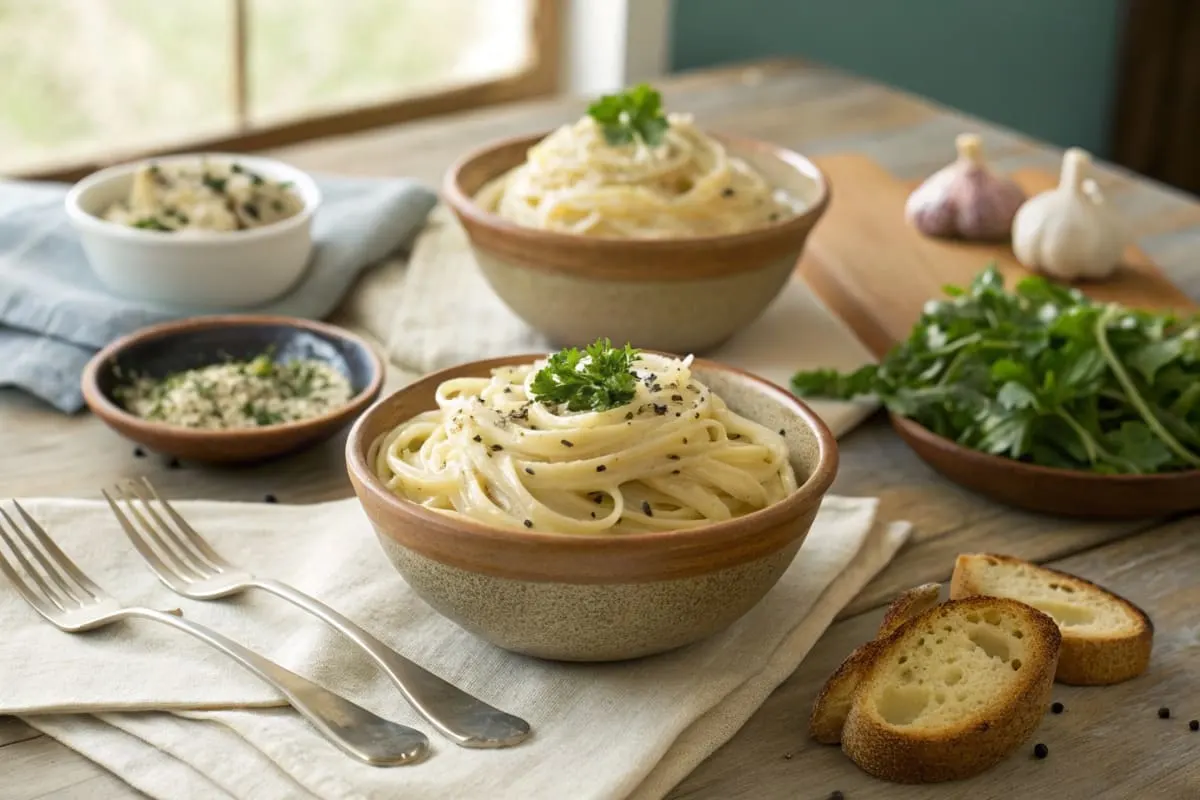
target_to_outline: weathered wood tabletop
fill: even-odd
[[[1188,731],[1186,721],[1200,716],[1200,518],[1094,524],[1032,516],[1003,508],[954,488],[924,466],[877,420],[845,437],[836,493],[879,496],[883,518],[912,520],[915,538],[843,613],[796,672],[735,737],[673,791],[673,798],[824,798],[836,790],[858,798],[1200,798],[1200,734]],[[1150,673],[1121,686],[1096,689],[1055,687],[1067,712],[1047,717],[1035,737],[1050,747],[1044,762],[1023,751],[976,780],[930,787],[904,787],[879,782],[858,771],[836,748],[817,745],[805,738],[807,715],[818,686],[847,653],[871,634],[886,602],[899,588],[948,578],[957,552],[1001,551],[1076,572],[1128,596],[1147,610],[1158,627]],[[806,153],[865,152],[904,179],[918,178],[944,164],[956,132],[981,129],[998,168],[1056,167],[1059,151],[879,85],[799,62],[771,62],[678,77],[662,83],[669,106],[692,110],[704,125],[774,141]],[[269,467],[221,471],[189,466],[172,470],[153,458],[135,458],[132,447],[88,414],[67,418],[13,393],[0,392],[0,496],[95,496],[99,487],[121,477],[147,474],[172,496],[250,501],[272,492],[283,502],[304,503],[349,496],[340,439]],[[581,114],[584,100],[558,99],[487,110],[293,147],[279,154],[304,169],[362,175],[408,175],[435,183],[458,154],[497,137],[545,130]],[[1120,171],[1106,170],[1104,185],[1137,234],[1139,244],[1185,292],[1200,300],[1200,202]],[[89,761],[11,718],[0,718],[0,799],[137,797],[137,793]],[[1158,707],[1171,706],[1172,719],[1159,720]]]

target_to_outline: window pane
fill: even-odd
[[[531,46],[533,0],[249,0],[249,30],[250,116],[256,124],[397,99],[407,95],[514,74],[526,65]]]
[[[219,0],[0,0],[0,170],[23,169],[168,144],[177,141],[230,132],[233,128],[231,60],[231,4]]]

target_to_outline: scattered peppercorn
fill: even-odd
[[[523,523],[526,528],[532,528],[533,524],[532,520],[528,519],[524,519]]]
[[[785,429],[780,429],[778,432],[780,436],[784,436],[787,434],[786,433]]]
[[[560,440],[562,445],[569,448],[574,446],[573,442],[570,441],[565,439],[561,439],[563,440]]]
[[[490,449],[494,452],[503,450],[503,449],[502,445],[498,444],[493,444]]]
[[[789,752],[784,754],[784,759],[786,760],[790,760],[793,756],[794,754]]]
[[[602,472],[606,471],[607,467],[604,465],[598,465],[596,468],[596,472]]]
[[[478,443],[482,441],[482,436],[477,434],[473,437],[473,441],[474,441]]]
[[[665,415],[669,408],[665,405],[658,405],[656,404],[652,407],[657,415]]]
[[[527,474],[531,475],[535,474],[534,470],[530,467],[525,467],[524,470]]]
[[[671,400],[675,402],[681,402],[684,400],[683,399],[682,395],[676,394],[671,395]]]
[[[1064,705],[1060,702],[1054,702],[1051,707],[1051,712],[1055,714],[1061,714],[1065,709]]]
[[[1160,719],[1168,719],[1170,716],[1170,711],[1168,707],[1160,707],[1157,712]]]
[[[829,800],[845,800],[845,794],[840,790],[835,790],[829,795]]]
[[[1189,729],[1194,732],[1196,731],[1200,731],[1200,720],[1192,719],[1188,724]]]
[[[1036,759],[1045,759],[1048,754],[1048,747],[1043,743],[1037,743],[1034,748],[1033,753]]]
[[[729,198],[735,196],[735,190],[731,187],[725,187],[721,192],[721,196],[725,198]]]
[[[145,451],[140,447],[135,447],[133,451],[133,455],[138,458],[141,458],[145,456]]]
[[[269,493],[264,496],[264,502],[270,504],[274,504],[278,502],[278,501],[275,495]]]
[[[166,464],[167,468],[172,469],[178,469],[182,467],[181,463],[178,458],[172,457]]]
[[[648,501],[643,501],[642,505],[642,509],[643,513],[647,516],[653,516],[651,505]]]
[[[667,457],[670,460],[679,460],[680,456],[676,454],[668,454]]]

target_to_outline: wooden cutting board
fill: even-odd
[[[943,296],[942,287],[948,284],[964,285],[995,259],[1010,286],[1030,273],[1017,262],[1009,245],[954,242],[924,237],[904,221],[904,203],[915,185],[901,181],[869,158],[855,153],[814,159],[830,179],[833,194],[830,208],[812,233],[798,270],[821,300],[846,323],[875,356],[882,356],[896,343],[906,338],[927,300]],[[1079,284],[1079,288],[1093,298],[1142,308],[1192,310],[1198,307],[1137,248],[1128,248],[1123,266],[1113,278],[1100,282]],[[1038,170],[1022,170],[1011,176],[1031,195],[1057,185],[1057,177]]]

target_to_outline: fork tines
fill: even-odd
[[[11,559],[5,556],[4,549],[0,547],[0,570],[26,600],[40,613],[48,618],[56,613],[77,609],[88,603],[101,600],[104,594],[71,560],[55,543],[29,513],[15,500],[11,500],[12,505],[25,524],[24,528],[0,505],[0,537],[12,555]]]
[[[222,572],[229,566],[165,499],[159,495],[148,479],[142,477],[141,481],[130,481],[114,486],[111,491],[101,490],[119,522],[138,552],[165,581],[171,573],[186,581],[201,580]]]

